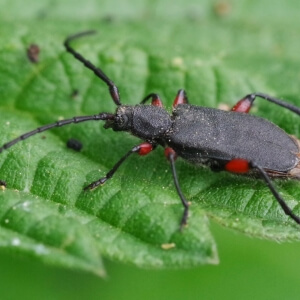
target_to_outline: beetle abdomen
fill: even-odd
[[[298,164],[299,160],[297,156],[299,152],[299,147],[295,140],[276,125],[264,119],[243,113],[231,112],[208,108],[184,104],[177,106],[173,113],[173,123],[172,130],[168,135],[167,143],[176,151],[178,155],[194,163],[202,163],[204,158],[212,158],[218,160],[228,161],[235,158],[239,158],[254,162],[264,168],[281,172],[286,172],[292,169]]]

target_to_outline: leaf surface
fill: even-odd
[[[194,167],[178,159],[177,165],[179,180],[186,198],[191,201],[189,225],[183,232],[178,231],[182,208],[174,187],[169,165],[163,156],[163,149],[158,149],[147,157],[132,156],[105,185],[91,192],[84,192],[83,188],[91,182],[103,176],[121,156],[140,141],[128,135],[103,129],[101,122],[90,122],[47,131],[18,144],[0,154],[0,179],[7,181],[7,189],[0,192],[0,246],[4,250],[26,254],[52,264],[88,271],[104,276],[102,257],[150,268],[180,268],[219,262],[215,242],[209,229],[208,217],[221,224],[252,236],[280,240],[300,239],[299,229],[282,211],[262,181]],[[299,85],[289,78],[299,78],[298,41],[292,40],[293,33],[300,29],[295,23],[289,36],[282,25],[290,22],[287,12],[278,23],[272,22],[263,25],[258,16],[251,19],[243,19],[243,8],[234,2],[240,15],[234,10],[225,18],[209,4],[191,14],[190,4],[184,11],[177,10],[175,4],[166,21],[150,5],[150,15],[154,14],[159,26],[151,18],[128,20],[129,16],[145,10],[146,5],[142,3],[133,11],[107,18],[112,4],[108,4],[102,15],[102,22],[91,18],[79,27],[75,19],[79,17],[73,5],[63,21],[60,16],[61,7],[50,10],[47,22],[41,22],[37,17],[42,8],[35,5],[33,11],[18,11],[22,24],[15,24],[9,20],[10,11],[15,11],[13,5],[1,22],[1,28],[5,28],[0,47],[0,139],[1,145],[25,132],[54,121],[79,115],[95,114],[102,111],[113,112],[115,107],[104,84],[63,49],[62,42],[66,36],[89,28],[99,28],[99,34],[76,41],[72,46],[95,64],[101,67],[119,87],[123,103],[132,105],[139,102],[150,92],[158,92],[169,110],[178,89],[185,88],[192,104],[215,107],[226,104],[230,107],[251,91],[262,91],[279,97],[284,96],[291,102],[298,103]],[[262,100],[257,102],[253,113],[266,117],[285,129],[290,134],[299,135],[298,117]],[[300,194],[299,183],[295,181],[276,181],[279,190],[296,213],[300,214],[299,205]],[[41,50],[38,64],[31,64],[26,55],[26,49],[32,43],[38,44]],[[84,148],[79,152],[66,148],[68,138],[75,138],[82,142]],[[89,13],[83,12],[80,17],[88,19]],[[254,10],[249,1],[243,1]],[[272,9],[277,13],[277,3]]]

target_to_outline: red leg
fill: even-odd
[[[186,104],[188,103],[188,99],[184,90],[182,89],[181,88],[178,92],[176,97],[173,103],[173,107],[175,107],[180,104]]]
[[[287,109],[299,115],[300,115],[300,108],[295,106],[294,105],[279,99],[270,96],[262,93],[253,93],[246,96],[237,103],[232,109],[232,111],[236,111],[241,112],[248,113],[256,97],[257,97],[261,98],[278,105]]]
[[[249,163],[247,160],[241,159],[234,159],[230,161],[225,165],[225,170],[234,173],[240,173],[238,174],[246,173],[248,172],[250,168]]]
[[[145,155],[149,154],[154,148],[154,145],[150,143],[146,142],[142,143],[140,145],[136,146],[138,149],[136,152],[140,155],[142,156]]]
[[[145,104],[150,98],[151,100],[151,105],[157,106],[159,107],[163,107],[162,102],[158,94],[154,93],[152,93],[148,95],[141,101],[141,104]]]
[[[247,113],[249,112],[252,106],[253,102],[255,98],[253,95],[247,95],[247,96],[243,98],[239,101],[237,103],[231,110],[236,112],[240,112]]]
[[[246,173],[248,172],[250,168],[254,168],[258,170],[262,176],[271,192],[285,213],[287,215],[293,219],[297,224],[300,224],[300,218],[296,215],[294,214],[292,210],[278,192],[266,171],[260,166],[252,162],[248,162],[247,160],[241,159],[234,159],[230,161],[225,165],[225,169],[228,171],[236,173]]]
[[[147,142],[144,142],[139,145],[134,147],[123,156],[113,167],[106,175],[106,176],[101,178],[96,181],[93,182],[84,188],[84,190],[93,189],[100,185],[104,184],[108,179],[110,179],[122,164],[132,153],[136,153],[140,155],[146,155],[152,151],[156,146]]]

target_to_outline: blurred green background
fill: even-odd
[[[167,299],[296,299],[300,293],[300,247],[299,243],[279,243],[253,239],[222,228],[212,222],[212,230],[217,242],[220,259],[220,266],[205,266],[190,270],[173,270],[163,271],[143,270],[109,261],[105,261],[107,268],[108,278],[104,280],[88,274],[65,270],[43,265],[37,262],[15,257],[2,252],[0,258],[0,299]],[[300,4],[297,0],[281,1],[245,1],[145,1],[88,1],[84,2],[76,1],[10,1],[0,0],[0,15],[2,31],[13,23],[21,24],[40,18],[44,24],[54,19],[75,21],[81,23],[80,27],[97,18],[116,18],[120,24],[139,20],[141,27],[144,19],[148,27],[153,19],[153,30],[159,30],[159,21],[175,23],[183,17],[195,23],[191,28],[196,31],[205,28],[210,41],[214,40],[214,31],[210,33],[210,25],[214,24],[213,28],[221,31],[224,25],[227,29],[225,36],[218,35],[218,41],[214,43],[216,53],[230,51],[225,63],[230,66],[263,81],[279,95],[295,99],[300,98],[300,60],[299,56],[300,42]],[[245,22],[250,29],[249,35],[238,36],[239,26],[244,26]],[[234,43],[245,46],[234,49]],[[295,131],[299,133],[299,125],[295,124]],[[171,40],[174,46],[181,41]],[[224,48],[230,44],[231,50]],[[240,43],[244,39],[248,43]]]
[[[1,299],[129,299],[133,300],[144,299],[298,299],[300,291],[299,269],[300,265],[299,258],[300,244],[279,244],[272,242],[253,239],[237,234],[214,225],[213,229],[218,245],[221,262],[219,266],[205,266],[190,270],[175,270],[163,271],[143,270],[106,261],[108,277],[105,281],[92,275],[57,269],[42,265],[36,262],[20,260],[1,254],[0,261]]]

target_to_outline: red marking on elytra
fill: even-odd
[[[237,173],[246,173],[248,172],[250,168],[249,163],[247,160],[241,159],[234,159],[230,161],[225,165],[225,170],[230,172]]]

